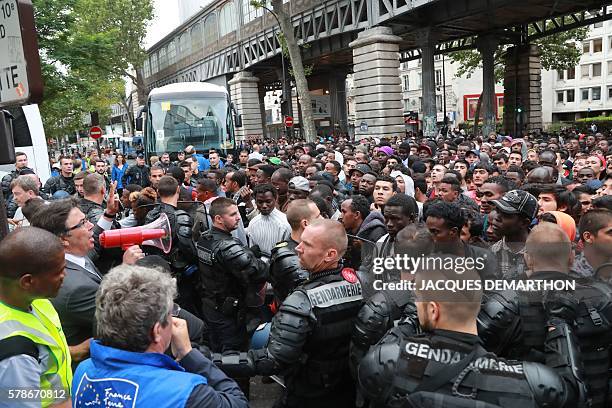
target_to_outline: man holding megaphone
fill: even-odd
[[[42,205],[33,217],[32,225],[47,230],[60,238],[65,250],[66,265],[65,270],[65,277],[57,297],[51,300],[59,316],[75,363],[87,357],[89,353],[89,342],[95,331],[95,296],[103,276],[91,260],[91,255],[96,253],[95,245],[98,237],[105,229],[109,229],[118,209],[118,204],[114,194],[116,183],[112,183],[106,210],[96,225],[92,224],[78,207],[79,203],[76,198],[71,198],[51,201],[48,205]],[[144,256],[142,250],[135,245],[128,248],[123,255],[123,263],[132,264]]]

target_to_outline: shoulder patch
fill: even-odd
[[[284,241],[282,241],[278,243],[274,246],[277,248],[282,248],[287,246],[288,244],[288,242]]]
[[[344,279],[348,282],[352,284],[355,284],[358,280],[357,276],[353,268],[343,268],[341,272],[342,275]]]

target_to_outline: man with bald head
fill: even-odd
[[[301,265],[310,275],[308,281],[298,287],[284,300],[272,322],[267,349],[251,350],[249,354],[251,374],[270,375],[291,369],[285,377],[286,388],[282,403],[276,406],[291,407],[333,407],[338,408],[355,406],[355,385],[351,377],[348,364],[348,352],[353,320],[362,304],[362,289],[353,270],[341,268],[340,260],[347,248],[347,237],[342,223],[331,220],[315,220],[303,230],[300,243],[296,249]]]
[[[62,330],[59,317],[49,299],[56,296],[63,282],[65,262],[63,246],[59,238],[44,230],[32,227],[23,227],[9,234],[0,244],[0,326],[0,389],[3,393],[10,389],[46,391],[56,397],[42,400],[36,398],[31,402],[37,406],[70,406],[70,390],[72,378],[70,351]],[[9,401],[4,405],[0,399],[0,406],[11,406]],[[20,405],[13,401],[13,406]]]

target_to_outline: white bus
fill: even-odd
[[[137,130],[143,129],[143,143],[147,159],[153,155],[160,155],[164,152],[175,152],[182,151],[187,145],[193,145],[200,154],[211,149],[226,153],[235,149],[235,141],[233,109],[227,89],[221,86],[200,82],[185,82],[172,84],[153,89],[150,93],[142,117],[145,126],[137,122]]]
[[[51,177],[48,149],[43,124],[38,105],[34,104],[15,108],[6,109],[15,117],[12,122],[13,128],[13,136],[15,151],[26,153],[28,160],[28,167],[32,168],[39,177],[43,185]],[[14,169],[14,165],[0,165],[0,179],[7,173]]]

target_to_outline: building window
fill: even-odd
[[[603,52],[602,51],[602,38],[598,38],[593,40],[593,53]]]
[[[442,84],[442,71],[440,70],[435,70],[435,85],[437,86],[441,86]]]
[[[443,96],[441,95],[436,95],[436,104],[437,110],[438,112],[442,112],[443,108]]]
[[[608,100],[612,100],[612,86],[608,86]]]
[[[409,76],[408,75],[404,75],[406,76],[403,76],[403,89],[404,91],[408,91],[410,88],[409,80]]]
[[[572,88],[571,90],[567,90],[566,96],[566,100],[568,103],[576,101],[575,100],[575,92]]]
[[[218,39],[217,21],[216,14],[213,13],[208,16],[205,21],[204,26],[204,39],[207,46]]]
[[[581,65],[581,78],[588,78],[590,73],[590,65],[586,64],[588,65]]]
[[[256,8],[251,5],[249,1],[243,1],[242,6],[243,4],[243,24],[246,24],[263,15],[264,10],[261,8]]]
[[[587,41],[583,42],[583,54],[589,54],[590,52],[590,41]]]
[[[159,71],[158,61],[158,58],[157,53],[153,53],[151,56],[151,71],[153,75]]]
[[[179,59],[185,57],[190,54],[190,46],[191,44],[189,34],[188,32],[184,32],[179,38],[179,49],[178,51]]]
[[[573,79],[575,79],[575,68],[573,67],[567,70],[567,78],[568,80]]]
[[[557,80],[559,81],[563,81],[564,79],[564,71],[557,71]]]
[[[422,87],[422,73],[419,72],[418,74],[417,89],[421,89]]]
[[[558,104],[562,104],[564,101],[564,91],[558,91],[557,94],[557,102]]]
[[[600,77],[602,68],[601,63],[594,63],[596,64],[592,64],[592,76],[595,77]]]
[[[438,61],[441,60],[442,56],[441,58],[441,55],[437,54],[439,55],[434,55],[434,61]]]
[[[219,20],[219,33],[221,37],[226,35],[236,30],[237,26],[237,22],[235,9],[234,2],[228,2],[221,10]]]
[[[166,68],[168,64],[167,54],[166,47],[162,47],[159,51],[159,69],[162,70]]]
[[[149,58],[146,58],[144,61],[143,67],[144,75],[145,78],[149,77],[151,74],[150,63]]]
[[[588,101],[589,99],[589,88],[584,88],[582,89],[581,90],[581,100],[584,101]]]
[[[203,47],[202,34],[202,27],[200,23],[196,23],[191,29],[190,33],[191,39],[191,48],[192,52],[196,52],[202,48]]]
[[[599,28],[603,27],[603,22],[598,22],[593,24],[593,28]]]
[[[593,87],[592,90],[592,99],[593,101],[597,101],[601,100],[601,87]]]
[[[168,62],[170,66],[176,62],[176,44],[174,40],[170,42],[168,46]]]
[[[407,99],[404,99],[403,101],[403,105],[404,111],[409,111],[409,101],[411,100]]]

